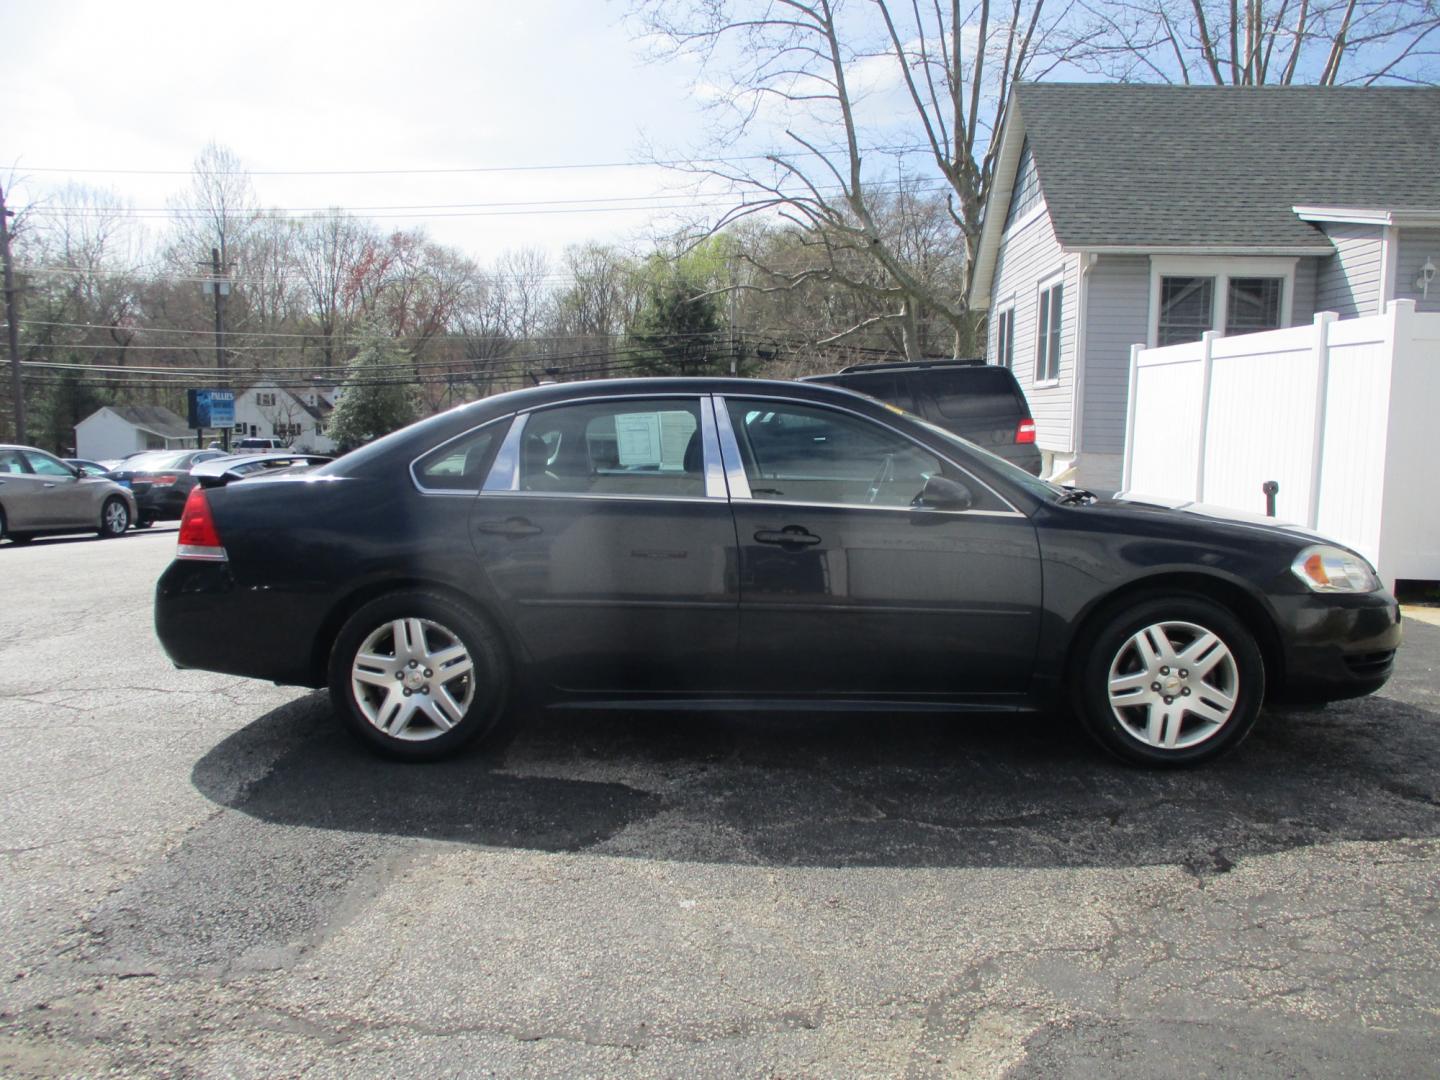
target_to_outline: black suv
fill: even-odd
[[[837,373],[806,377],[800,381],[825,383],[857,391],[909,411],[977,444],[1037,476],[1042,467],[1041,454],[1035,443],[1035,426],[1029,406],[1011,370],[978,360],[960,359],[911,362],[889,362],[848,366]]]

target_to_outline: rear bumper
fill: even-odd
[[[178,490],[175,486],[158,487],[150,486],[138,492],[133,492],[139,517],[155,520],[180,520],[188,494],[188,490]]]
[[[300,604],[294,596],[236,584],[228,563],[185,560],[174,560],[157,582],[154,614],[156,635],[176,667],[200,669],[294,685],[323,686],[323,673],[316,671],[314,651],[319,628],[313,604]]]
[[[1380,689],[1389,680],[1403,635],[1399,605],[1388,592],[1380,591],[1360,596],[1311,595],[1273,598],[1284,647],[1284,673],[1279,686],[1271,688],[1271,697],[1286,701],[1327,701],[1362,696]]]

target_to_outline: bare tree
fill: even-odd
[[[373,228],[367,223],[336,210],[304,219],[298,226],[294,240],[295,269],[303,287],[309,322],[320,339],[320,346],[326,366],[336,366],[344,361],[343,351],[356,314],[354,279],[363,255],[374,242]]]
[[[1440,24],[1440,9],[1433,0],[1219,0],[1086,0],[1073,27],[1085,42],[1073,57],[1079,68],[1113,78],[1222,85],[1305,84],[1326,85],[1372,85],[1379,82],[1431,83],[1437,75],[1435,33]]]
[[[193,274],[199,261],[207,260],[212,248],[218,248],[223,268],[238,257],[242,245],[260,214],[259,204],[250,178],[238,156],[227,148],[212,141],[197,156],[188,188],[170,199],[170,205],[175,217],[174,235],[168,252],[169,260],[179,268]]]
[[[847,6],[836,0],[695,0],[678,6],[671,0],[641,0],[633,11],[648,40],[664,55],[685,54],[699,61],[700,80],[717,120],[717,146],[732,147],[772,136],[782,141],[782,149],[767,156],[759,169],[713,161],[696,167],[744,196],[711,226],[715,230],[749,214],[774,214],[820,241],[827,256],[793,284],[824,278],[855,288],[871,288],[840,270],[854,252],[863,253],[884,271],[880,290],[890,308],[870,318],[899,325],[906,355],[916,355],[915,309],[922,305],[950,325],[957,349],[973,332],[962,289],[938,288],[916,271],[880,218],[881,197],[896,190],[890,169],[897,146],[913,172],[930,178],[969,257],[974,252],[993,175],[992,136],[1017,80],[1043,77],[1079,44],[1067,28],[1074,3],[1039,0],[934,0],[928,5],[887,0]]]

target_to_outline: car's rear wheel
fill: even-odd
[[[390,594],[367,603],[345,622],[336,640],[329,663],[329,687],[334,708],[350,731],[369,747],[391,758],[416,761],[443,758],[476,740],[499,734],[509,687],[509,673],[502,642],[485,621],[469,609],[445,597],[426,592],[408,591]]]
[[[150,529],[155,523],[153,518],[141,516],[135,521],[134,526],[137,529]]]
[[[113,538],[123,535],[130,525],[130,512],[123,499],[116,497],[111,497],[105,501],[102,509],[98,535],[102,539]]]
[[[1203,598],[1180,595],[1143,599],[1108,616],[1079,663],[1075,688],[1077,709],[1088,731],[1101,745],[1126,761],[1160,767],[1196,764],[1233,750],[1253,728],[1264,694],[1264,662],[1254,637],[1230,611]]]

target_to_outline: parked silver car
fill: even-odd
[[[95,531],[101,539],[122,535],[136,517],[135,497],[121,485],[101,477],[91,477],[42,450],[27,446],[0,445],[0,538],[21,545],[40,535]]]

